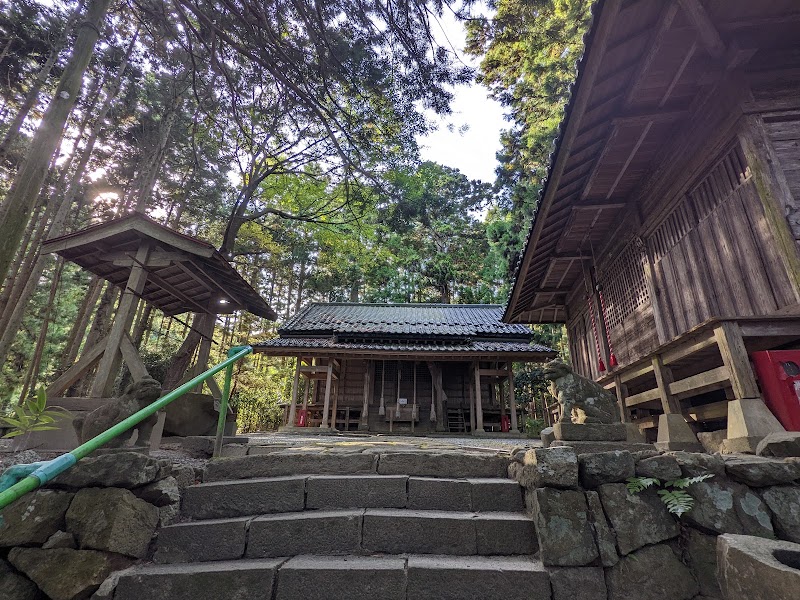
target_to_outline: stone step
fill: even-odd
[[[360,509],[356,510],[325,510],[181,523],[162,528],[157,537],[155,559],[159,563],[218,561],[242,558],[261,558],[315,554],[402,554],[407,553],[461,555],[525,555],[537,552],[537,544],[533,520],[520,513],[498,512],[487,513],[398,509]]]
[[[305,555],[289,559],[251,560],[197,564],[163,565],[146,565],[125,573],[120,577],[114,600],[217,600],[221,598],[235,598],[239,600],[262,600],[269,597],[278,600],[397,600],[549,600],[551,596],[549,575],[540,562],[530,556],[508,557],[487,556],[462,557],[427,555],[393,556],[327,556]]]
[[[314,451],[287,449],[278,452],[217,459],[210,462],[204,473],[204,482],[311,474],[327,475],[366,474],[454,478],[505,478],[510,459],[506,455],[487,452],[448,451],[423,451],[389,452],[381,450],[349,451]]]
[[[409,508],[421,510],[434,510],[523,512],[524,508],[522,489],[517,482],[508,479],[488,478],[455,479],[447,478],[411,477],[403,475],[297,475],[291,476],[262,478],[204,483],[186,488],[182,509],[183,515],[193,519],[213,519],[318,509],[374,508]]]

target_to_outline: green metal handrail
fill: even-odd
[[[221,453],[233,372],[233,364],[254,350],[249,346],[238,346],[230,349],[226,360],[190,380],[124,420],[65,454],[43,463],[36,463],[37,467],[24,478],[0,493],[0,509],[4,508],[25,494],[38,488],[70,468],[81,459],[130,429],[225,368],[225,378],[219,410],[219,418],[213,456],[218,457]]]

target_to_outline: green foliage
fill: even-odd
[[[693,508],[694,504],[694,499],[685,489],[692,485],[713,477],[712,473],[698,476],[678,479],[665,482],[662,488],[656,492],[666,506],[669,512],[679,517]],[[662,486],[659,479],[645,477],[627,478],[626,486],[631,493],[637,493],[654,486],[658,487]]]
[[[526,417],[524,424],[524,431],[527,437],[536,439],[540,437],[542,431],[545,427],[545,423],[543,419],[537,418]]]
[[[47,410],[47,397],[44,387],[40,387],[37,391],[36,396],[20,404],[12,406],[5,416],[0,417],[0,421],[11,429],[2,437],[9,438],[24,435],[35,432],[59,429],[54,425],[56,418],[64,415],[61,411]]]

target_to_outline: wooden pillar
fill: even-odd
[[[121,362],[121,352],[120,347],[123,337],[129,332],[135,315],[136,305],[145,285],[147,278],[147,273],[142,266],[146,264],[150,250],[150,243],[145,241],[138,248],[135,259],[132,265],[130,274],[122,294],[112,327],[108,336],[105,351],[99,363],[90,396],[98,398],[106,398],[110,396],[113,390],[114,381]]]
[[[329,414],[331,395],[331,387],[333,368],[332,359],[328,359],[326,382],[324,397],[323,412],[322,421],[319,428],[325,429],[329,427]]]
[[[511,429],[512,433],[519,434],[517,410],[515,395],[515,391],[513,373],[513,366],[510,361],[508,364],[508,388],[509,404],[511,420]]]
[[[363,402],[359,425],[359,430],[368,430],[369,428],[368,411],[371,398],[371,377],[372,361],[365,361],[364,383],[363,394]]]
[[[294,374],[291,392],[291,400],[287,422],[287,426],[292,427],[296,426],[296,409],[298,394],[298,390],[300,374],[300,368],[302,360],[302,357],[298,356],[296,360],[296,366]]]
[[[652,358],[652,363],[657,384],[663,411],[666,414],[681,414],[680,404],[672,395],[669,390],[669,386],[673,381],[671,369],[664,366],[660,356],[657,355]]]
[[[475,427],[473,434],[477,433],[479,434],[485,432],[483,425],[482,400],[481,395],[480,366],[479,361],[475,361],[474,366],[475,394],[474,398],[475,404]]]
[[[723,362],[729,370],[731,385],[736,399],[751,398],[760,398],[760,393],[751,368],[746,348],[742,336],[741,329],[738,323],[726,321],[719,324],[714,330],[715,336]]]
[[[614,381],[615,389],[618,401],[621,421],[622,423],[630,422],[630,412],[626,405],[626,399],[628,394],[626,385],[622,383],[621,377],[616,374]]]
[[[308,406],[308,402],[312,384],[313,384],[313,379],[306,377],[305,382],[304,389],[303,406],[303,410],[307,410]]]
[[[194,369],[194,375],[198,375],[207,370],[210,357],[210,353],[216,320],[216,314],[204,314],[199,324],[199,330],[202,335],[199,346],[197,359]],[[194,391],[198,393],[202,393],[204,384],[200,384]],[[208,380],[205,384],[209,384],[213,380]],[[209,386],[213,394],[213,389],[210,384]]]
[[[380,417],[385,415],[385,376],[386,362],[384,359],[382,362],[381,384],[379,409],[378,413]]]
[[[416,361],[413,361],[412,365],[413,375],[413,395],[411,417],[411,431],[413,435],[415,428],[415,419],[417,408],[417,374]]]
[[[791,281],[796,300],[800,301],[800,254],[795,237],[797,232],[793,232],[786,218],[788,204],[794,204],[794,200],[777,156],[765,130],[762,118],[758,115],[749,115],[744,120],[744,126],[740,133],[739,138],[746,159],[759,197],[762,203],[769,228],[775,239],[775,248]]]
[[[331,413],[331,428],[336,430],[337,424],[338,398],[339,389],[339,385],[340,381],[338,379],[333,381],[333,397]]]
[[[396,399],[395,412],[395,417],[399,419],[400,417],[400,407],[399,400],[400,396],[401,376],[401,372],[402,364],[398,359],[397,364],[397,383],[395,399]]]

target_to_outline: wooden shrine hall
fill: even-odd
[[[119,303],[108,335],[89,348],[84,348],[80,359],[52,383],[47,390],[48,397],[62,407],[79,412],[93,409],[112,394],[115,380],[123,362],[136,382],[148,373],[130,337],[139,299],[170,316],[191,312],[206,315],[199,328],[202,338],[196,363],[193,372],[201,372],[207,368],[216,315],[243,310],[274,321],[277,315],[253,288],[211,244],[170,229],[139,213],[133,214],[46,241],[42,248],[42,253],[56,253],[122,290]],[[94,381],[88,398],[63,398],[64,391],[96,367]],[[218,396],[215,382],[209,380],[213,392]]]
[[[593,7],[593,19],[578,72],[504,318],[509,323],[566,323],[574,369],[617,391],[623,418],[635,422],[652,438],[676,449],[697,445],[696,432],[728,429],[723,451],[753,451],[758,439],[784,428],[765,404],[784,401],[762,393],[768,378],[786,381],[792,373],[775,371],[758,379],[751,364],[762,351],[800,349],[800,4],[795,0],[599,0]]]
[[[396,304],[311,303],[279,328],[279,337],[254,346],[254,352],[297,358],[290,403],[286,406],[284,421],[288,428],[303,427],[380,432],[470,432],[479,434],[489,431],[519,433],[513,378],[512,362],[543,362],[556,356],[553,350],[531,342],[532,334],[528,326],[501,324],[502,307],[494,305]]]

